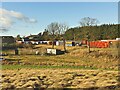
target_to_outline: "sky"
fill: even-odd
[[[119,2],[119,0],[0,0],[3,2]]]
[[[2,7],[0,7],[0,13],[2,13],[0,16],[1,17],[2,17],[0,21],[0,28],[2,32],[1,31],[0,35],[10,35],[15,36],[19,34],[22,36],[26,36],[32,34],[37,34],[44,31],[44,29],[52,22],[66,23],[69,27],[74,27],[79,26],[79,23],[82,18],[87,17],[96,18],[100,23],[98,24],[109,24],[118,23],[118,3],[116,2],[3,2],[2,5]]]

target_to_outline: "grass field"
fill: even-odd
[[[19,49],[19,51],[20,55],[14,55],[14,51],[10,50],[11,51],[3,51],[3,53],[7,53],[9,55],[4,57],[7,61],[16,62],[19,60],[21,63],[22,61],[21,65],[15,65],[18,63],[12,63],[15,64],[11,66],[7,65],[2,65],[3,69],[8,68],[9,70],[12,66],[13,68],[16,67],[34,67],[36,64],[36,68],[41,68],[46,66],[47,67],[54,67],[58,68],[62,67],[62,68],[66,67],[75,68],[80,68],[85,69],[83,68],[94,69],[99,69],[114,70],[118,70],[118,59],[111,56],[112,55],[111,53],[113,49],[109,48],[91,48],[91,52],[92,51],[89,55],[88,50],[88,49],[84,47],[77,47],[79,46],[73,47],[67,47],[67,53],[66,53],[62,55],[51,55],[53,56],[47,55],[45,54],[46,50],[46,48],[51,48],[51,46],[49,45],[39,45],[35,46],[35,49]],[[56,49],[60,49],[63,50],[63,47],[61,46],[55,46]],[[35,51],[38,50],[39,50],[39,55],[35,55]],[[23,66],[25,65],[30,65],[28,66]]]
[[[118,73],[117,71],[113,71],[97,70],[85,70],[79,69],[81,70],[72,69],[68,68],[66,69],[58,68],[60,69],[53,68],[49,69],[44,68],[38,69],[32,69],[26,68],[28,69],[22,69],[16,70],[18,69],[12,70],[3,70],[2,73],[2,77],[0,86],[5,89],[9,89],[22,88],[26,90],[26,88],[33,90],[37,89],[46,88],[44,89],[50,88],[48,89],[57,88],[55,89],[60,88],[60,90],[63,88],[69,89],[69,88],[73,89],[78,88],[76,89],[80,88],[79,90],[112,90],[120,90],[116,88],[118,87],[118,82],[117,80],[118,78]]]
[[[67,47],[67,53],[60,55],[47,55],[46,53],[46,49],[52,47],[49,45],[38,45],[34,47],[34,49],[29,48],[25,48],[19,49],[19,55],[14,55],[14,50],[10,50],[4,51],[2,52],[8,54],[7,56],[3,56],[6,60],[2,62],[1,70],[0,71],[2,74],[1,78],[0,87],[7,89],[24,88],[30,88],[33,90],[36,88],[81,88],[84,90],[83,88],[87,88],[92,90],[96,88],[96,89],[101,90],[109,90],[109,88],[115,88],[112,90],[117,90],[118,82],[119,75],[118,74],[118,61],[119,59],[114,56],[117,52],[117,50],[112,48],[91,48],[91,53],[88,53],[88,49],[84,47],[74,46],[76,47]],[[55,46],[56,49],[60,49],[63,50],[63,46]],[[37,50],[39,51],[39,55],[35,55],[35,54],[36,49]]]

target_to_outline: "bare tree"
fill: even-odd
[[[53,22],[47,26],[47,29],[49,33],[52,37],[52,48],[54,48],[54,43],[55,37],[58,32],[59,28],[59,24],[57,22]]]
[[[61,35],[63,35],[63,43],[64,51],[66,51],[65,40],[64,36],[66,29],[67,31],[69,27],[67,26],[69,25],[63,24],[59,24],[59,29],[58,33]]]
[[[68,25],[64,24],[66,23],[62,23],[60,24],[59,25],[59,29],[58,33],[61,35],[65,33],[65,32],[68,28]]]
[[[57,35],[59,38],[59,40],[62,35],[63,37],[64,46],[63,44],[64,47],[64,51],[66,51],[65,42],[64,34],[65,32],[68,28],[68,26],[64,23],[60,23],[54,22],[50,24],[47,26],[47,29],[49,33],[52,37],[52,48],[54,48],[54,41]]]
[[[81,19],[80,24],[82,26],[93,26],[98,24],[99,22],[97,19],[88,17],[85,17]],[[90,54],[90,42],[89,39],[90,41],[90,36],[89,32],[86,32],[86,36],[88,40],[88,51]]]
[[[97,19],[88,17],[85,17],[81,19],[80,24],[82,26],[93,26],[98,24],[99,22]]]

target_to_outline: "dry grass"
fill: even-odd
[[[110,52],[111,51],[113,50],[110,48],[106,48],[102,49],[98,48],[91,48],[92,53],[91,51],[90,55],[88,52],[87,54],[88,49],[83,47],[67,47],[68,53],[62,55],[52,56],[44,55],[45,51],[46,53],[46,48],[51,48],[51,46],[49,45],[39,45],[35,46],[35,49],[19,49],[20,53],[20,55],[14,55],[14,51],[7,51],[6,53],[10,54],[9,55],[4,57],[10,61],[14,60],[14,61],[19,59],[22,63],[24,65],[30,64],[31,65],[38,65],[55,66],[82,66],[91,68],[106,69],[118,70],[118,59],[116,58],[111,57]],[[55,46],[56,49],[60,49],[63,50],[63,47],[61,46]],[[40,55],[35,55],[35,51],[39,49]]]
[[[91,70],[83,70],[65,69],[41,69],[37,70],[29,69],[23,69],[19,70],[6,70],[2,71],[2,78],[1,82],[5,82],[0,85],[4,88],[12,88],[10,89],[19,88],[91,88],[95,87],[99,88],[103,87],[105,88],[111,86],[117,86],[118,84],[117,78],[118,76],[118,72],[116,71],[109,71]]]
[[[33,89],[34,90],[34,88],[89,88],[89,89],[93,90],[93,88],[103,88],[99,90],[106,90],[106,88],[108,88],[107,90],[109,90],[110,87],[114,87],[115,89],[118,84],[117,78],[119,77],[118,72],[118,59],[111,56],[111,52],[114,50],[110,48],[99,49],[101,48],[91,48],[92,53],[91,51],[90,55],[88,52],[88,49],[84,47],[67,47],[68,53],[62,54],[64,55],[59,55],[53,56],[45,55],[46,48],[51,48],[51,46],[49,45],[38,45],[33,49],[28,48],[26,49],[24,48],[19,50],[20,55],[14,55],[14,51],[3,51],[9,55],[3,57],[7,60],[11,62],[20,60],[21,64],[19,65],[16,63],[9,63],[7,62],[2,65],[2,69],[4,69],[0,72],[2,73],[1,82],[1,87],[14,89],[15,88],[33,88]],[[63,46],[55,46],[55,48],[63,50]],[[35,55],[35,50],[39,50],[40,54],[41,55]]]

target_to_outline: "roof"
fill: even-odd
[[[24,38],[35,37],[40,37],[37,35],[31,35]]]
[[[0,36],[0,37],[4,38],[2,37],[9,38],[15,38],[12,36]]]
[[[28,41],[39,41],[39,36],[37,35],[31,35],[23,38],[25,39],[23,40]]]

